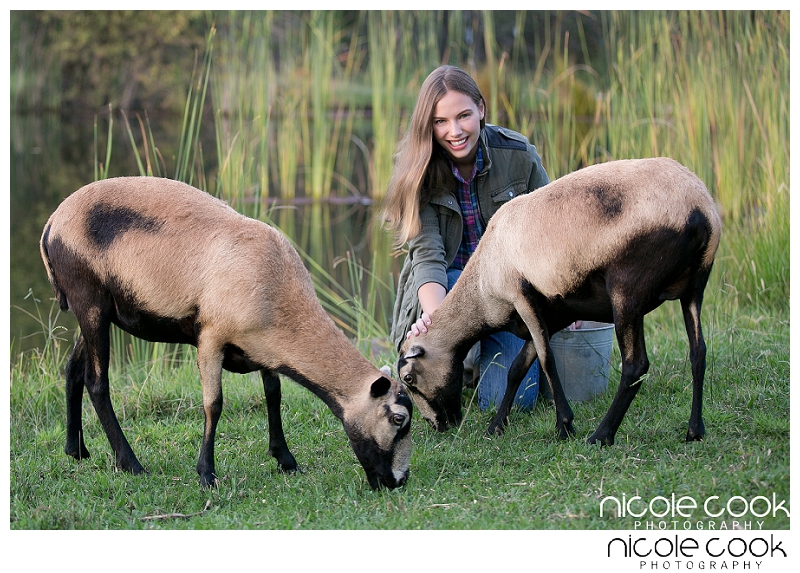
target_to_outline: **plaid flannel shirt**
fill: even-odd
[[[463,219],[463,231],[462,240],[455,258],[450,268],[462,270],[470,257],[477,247],[479,241],[485,230],[480,217],[475,179],[476,174],[483,169],[483,156],[480,146],[478,146],[475,164],[468,180],[464,180],[456,166],[450,162],[452,172],[458,183],[457,196]]]

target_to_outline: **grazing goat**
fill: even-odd
[[[71,310],[77,318],[81,333],[66,368],[67,425],[65,453],[78,459],[88,457],[81,424],[81,397],[85,386],[115,455],[116,466],[135,474],[144,472],[121,429],[109,398],[109,328],[112,323],[134,336],[151,341],[196,345],[202,390],[205,425],[197,468],[202,487],[215,485],[214,439],[223,404],[221,377],[223,368],[240,374],[260,370],[266,398],[269,432],[269,451],[283,471],[294,471],[298,466],[285,441],[280,415],[280,373],[288,376],[320,397],[341,421],[372,488],[401,486],[407,480],[411,445],[411,402],[400,383],[387,378],[361,355],[320,306],[308,273],[294,247],[274,228],[244,216],[208,194],[183,183],[154,177],[124,177],[91,183],[66,198],[46,223],[40,245],[47,273],[62,308]]]
[[[464,357],[473,343],[492,331],[509,330],[527,341],[509,369],[507,390],[487,433],[502,432],[519,383],[535,358],[539,358],[554,397],[558,429],[562,438],[573,432],[573,414],[562,389],[549,341],[550,335],[579,319],[614,322],[622,360],[621,382],[607,414],[588,441],[611,446],[621,422],[640,386],[639,381],[649,368],[644,339],[643,317],[666,300],[680,300],[689,341],[694,394],[686,441],[703,438],[702,402],[706,349],[700,321],[703,294],[720,240],[721,222],[712,199],[703,183],[685,167],[667,157],[637,160],[620,160],[585,168],[513,200],[497,211],[458,282],[433,314],[427,334],[405,340],[398,363],[398,375],[406,385],[423,417],[435,428],[442,431],[461,420],[460,403]]]

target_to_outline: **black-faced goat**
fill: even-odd
[[[621,383],[605,417],[588,441],[613,444],[616,432],[640,386],[639,381],[648,369],[642,318],[666,300],[680,300],[689,341],[693,394],[687,441],[703,438],[702,403],[706,350],[700,322],[702,299],[721,234],[721,221],[707,188],[692,172],[669,158],[614,161],[581,169],[531,193],[516,198],[497,211],[457,283],[434,313],[427,333],[404,341],[398,364],[398,376],[405,383],[424,418],[440,431],[461,420],[462,362],[471,345],[489,332],[508,330],[527,340],[508,372],[507,390],[487,433],[501,432],[522,377],[538,355],[554,397],[558,428],[562,438],[573,432],[573,415],[559,379],[548,338],[555,332],[580,319],[614,323],[622,360]]]
[[[81,422],[82,395],[85,386],[113,450],[117,466],[136,475],[144,471],[123,434],[110,401],[108,371],[110,347],[109,327],[112,323],[138,338],[155,341],[196,345],[206,423],[197,468],[202,487],[217,483],[214,462],[214,438],[223,403],[221,376],[223,368],[240,374],[260,370],[266,398],[269,432],[269,451],[283,471],[294,471],[298,466],[285,441],[279,410],[281,396],[279,374],[286,375],[318,395],[341,421],[372,488],[401,486],[407,479],[411,445],[411,402],[400,383],[390,380],[364,358],[321,308],[308,273],[296,251],[278,231],[263,223],[246,217],[206,193],[180,182],[150,177],[127,177],[100,181],[81,188],[64,200],[47,222],[41,240],[41,254],[61,308],[75,313],[81,332],[66,369],[67,424],[65,453],[78,459],[88,457]]]

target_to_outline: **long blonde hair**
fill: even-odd
[[[423,82],[410,122],[408,129],[399,143],[395,155],[395,165],[383,204],[381,219],[385,227],[395,233],[396,244],[400,246],[418,235],[421,227],[420,209],[430,198],[427,193],[430,188],[442,186],[453,179],[443,151],[433,137],[433,116],[437,103],[449,91],[458,91],[470,97],[478,107],[486,104],[475,81],[464,71],[458,67],[446,65],[435,69]],[[481,130],[485,124],[485,120],[481,119]]]

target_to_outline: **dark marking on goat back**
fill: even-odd
[[[87,234],[91,241],[100,249],[106,249],[120,236],[128,232],[136,230],[149,233],[156,233],[163,226],[163,222],[153,217],[146,216],[141,213],[127,207],[116,207],[100,203],[91,208],[86,218]]]
[[[621,193],[613,189],[598,185],[586,189],[587,194],[595,200],[594,204],[597,206],[600,214],[607,219],[615,219],[622,213],[623,207],[623,197]]]

